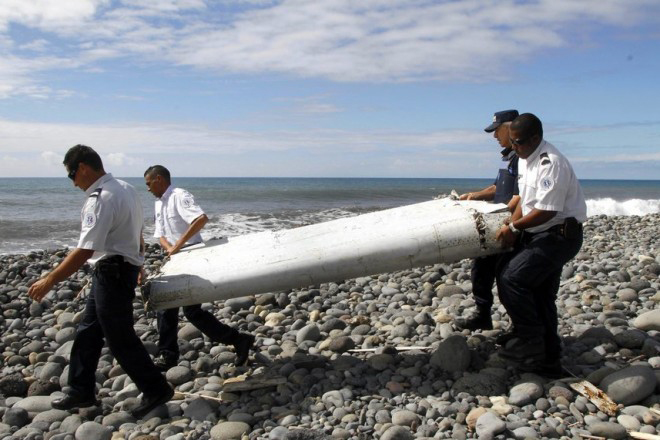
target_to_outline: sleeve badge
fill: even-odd
[[[86,212],[84,215],[83,222],[83,226],[87,228],[92,228],[96,223],[97,218],[94,212]]]

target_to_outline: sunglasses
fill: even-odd
[[[528,142],[529,142],[529,138],[525,139],[516,139],[510,138],[510,143],[515,146],[524,145]]]
[[[79,167],[79,163],[73,170],[68,173],[67,177],[73,181],[74,180]]]

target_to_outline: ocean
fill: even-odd
[[[471,179],[325,178],[174,178],[172,184],[189,190],[211,219],[202,234],[205,239],[222,236],[232,236],[266,230],[279,230],[425,201],[441,194],[448,194],[455,189],[459,194],[480,189],[491,184],[493,179]],[[85,195],[66,178],[0,178],[0,253],[18,253],[42,249],[54,249],[76,245],[80,226],[80,212]],[[585,180],[581,182],[587,199],[588,215],[642,215],[660,212],[660,180]],[[141,197],[145,214],[146,228],[145,239],[153,242],[153,213],[154,197],[147,192],[143,178],[122,178],[136,187]]]

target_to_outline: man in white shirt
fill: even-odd
[[[89,146],[75,145],[65,154],[64,164],[74,185],[86,192],[87,198],[81,213],[82,228],[78,245],[57,268],[33,284],[28,293],[32,299],[39,301],[58,283],[72,275],[88,260],[95,261],[91,288],[71,351],[68,382],[70,389],[64,397],[52,401],[53,408],[65,410],[98,405],[95,397],[96,371],[105,339],[112,354],[143,395],[141,404],[131,412],[138,420],[173,397],[173,390],[155,366],[134,330],[133,301],[140,271],[143,263],[142,240],[143,219],[142,206],[134,187],[105,172],[100,156]]]
[[[582,189],[568,160],[551,144],[544,140],[541,121],[533,114],[527,113],[521,115],[510,124],[511,144],[520,158],[518,183],[521,199],[512,217],[498,232],[498,237],[507,246],[515,245],[514,251],[505,256],[497,277],[497,283],[499,296],[511,319],[513,326],[513,335],[500,352],[500,356],[518,362],[521,369],[551,376],[561,374],[560,354],[561,350],[560,339],[557,333],[558,316],[555,301],[563,265],[575,256],[581,247],[583,238],[582,224],[586,219],[586,205]]]
[[[168,255],[173,255],[185,246],[202,243],[200,231],[208,221],[207,216],[188,191],[171,186],[170,172],[164,166],[155,165],[148,168],[144,174],[145,182],[148,189],[157,199],[155,203],[155,237],[159,239],[159,243]],[[219,322],[211,313],[202,309],[200,304],[183,307],[184,314],[189,321],[215,342],[233,345],[236,353],[235,365],[243,365],[247,361],[249,352],[254,344],[255,339],[253,335],[239,332],[235,329]],[[157,318],[159,337],[159,354],[155,361],[156,366],[162,370],[166,370],[178,364],[179,352],[177,339],[179,307],[158,311]]]

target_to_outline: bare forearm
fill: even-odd
[[[488,187],[476,192],[472,192],[461,195],[460,200],[483,200],[488,201],[493,200],[496,190],[496,185],[492,185]]]
[[[85,262],[94,254],[94,250],[76,248],[51,272],[46,276],[53,285],[66,279],[82,267]]]
[[[169,250],[172,246],[172,245],[166,238],[162,236],[162,237],[159,238],[159,242],[162,248],[166,250]]]
[[[196,218],[190,225],[186,231],[177,242],[175,246],[179,248],[183,247],[187,241],[201,230],[205,225],[208,221],[208,217],[204,214]]]
[[[520,196],[518,195],[514,195],[508,203],[507,205],[508,209],[512,214],[513,215],[517,210],[519,206]],[[521,214],[521,212],[519,217],[516,218],[520,218]]]
[[[33,299],[39,301],[48,293],[55,284],[64,280],[70,276],[75,272],[93,255],[94,251],[92,250],[76,248],[51,272],[41,279],[32,284],[27,294]]]

